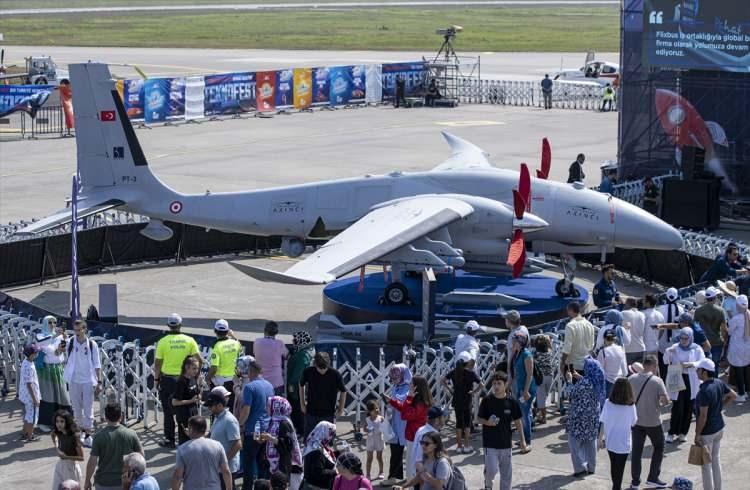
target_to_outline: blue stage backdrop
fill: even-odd
[[[406,80],[405,93],[406,97],[417,95],[422,93],[425,74],[425,66],[423,62],[414,62],[412,63],[398,63],[382,64],[383,98],[390,98],[395,96],[395,85],[396,77],[400,75]]]
[[[205,115],[231,114],[256,110],[256,82],[255,73],[243,72],[205,76],[204,103]]]

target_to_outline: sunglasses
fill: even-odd
[[[429,441],[420,441],[420,445],[427,446],[432,445],[433,443]]]

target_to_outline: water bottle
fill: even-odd
[[[497,423],[498,419],[498,417],[497,416],[493,414],[490,418],[489,420],[493,423]]]
[[[260,440],[261,429],[261,425],[260,421],[257,421],[254,428],[254,440],[258,441],[259,440]]]

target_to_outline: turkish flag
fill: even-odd
[[[100,120],[106,122],[112,122],[116,120],[116,115],[115,111],[111,110],[109,111],[101,111],[100,114]]]

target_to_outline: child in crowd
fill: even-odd
[[[21,365],[19,383],[18,396],[20,400],[24,405],[24,411],[22,435],[20,440],[23,442],[31,442],[38,441],[40,438],[33,433],[38,420],[40,402],[41,396],[39,382],[36,369],[35,362],[39,349],[36,344],[30,344],[24,347],[23,351],[25,358]]]
[[[80,482],[83,477],[78,461],[83,461],[84,457],[83,450],[80,438],[80,433],[71,413],[65,410],[58,410],[55,414],[53,420],[53,429],[51,435],[52,441],[55,447],[59,459],[55,466],[52,489],[57,489],[62,482],[69,480]]]
[[[198,384],[198,374],[200,370],[200,362],[196,357],[188,356],[183,362],[180,375],[177,382],[175,392],[172,399],[172,404],[175,409],[176,418],[178,425],[178,437],[179,444],[182,444],[190,439],[187,431],[188,421],[191,417],[198,414],[198,406],[200,402],[200,390]]]
[[[452,392],[452,406],[455,410],[457,453],[463,453],[468,454],[474,451],[469,442],[473,418],[473,410],[472,403],[474,394],[482,388],[481,381],[473,370],[475,362],[471,355],[468,351],[459,353],[455,368],[446,374],[442,381],[443,385]]]
[[[543,375],[543,380],[542,384],[538,386],[537,395],[537,410],[538,408],[536,423],[540,425],[546,424],[546,400],[551,390],[553,378],[559,367],[559,362],[555,357],[553,351],[550,337],[546,335],[538,335],[535,339],[534,363],[536,364]]]
[[[627,378],[621,377],[615,381],[608,399],[606,400],[600,416],[599,449],[606,447],[610,461],[610,469],[613,489],[621,489],[625,466],[632,447],[631,427],[637,423],[637,413],[635,405],[635,399],[631,385]]]
[[[338,473],[334,481],[333,490],[373,490],[372,486],[369,480],[363,476],[361,461],[354,453],[347,451],[340,454],[337,459],[336,469]]]
[[[383,458],[384,442],[382,428],[381,429],[384,419],[379,412],[379,406],[376,400],[369,400],[366,405],[367,409],[366,428],[366,447],[367,455],[366,466],[367,480],[371,479],[371,471],[373,459],[373,453],[375,453],[377,459],[379,470],[377,479],[384,480],[383,467]]]
[[[478,420],[483,427],[482,436],[482,446],[485,452],[485,489],[492,490],[495,477],[499,471],[501,481],[500,490],[510,490],[512,479],[511,455],[512,449],[512,424],[515,424],[516,430],[520,436],[522,454],[528,452],[522,424],[522,414],[520,403],[515,399],[508,396],[507,391],[508,376],[502,372],[496,372],[492,379],[492,393],[482,399],[478,413]]]

